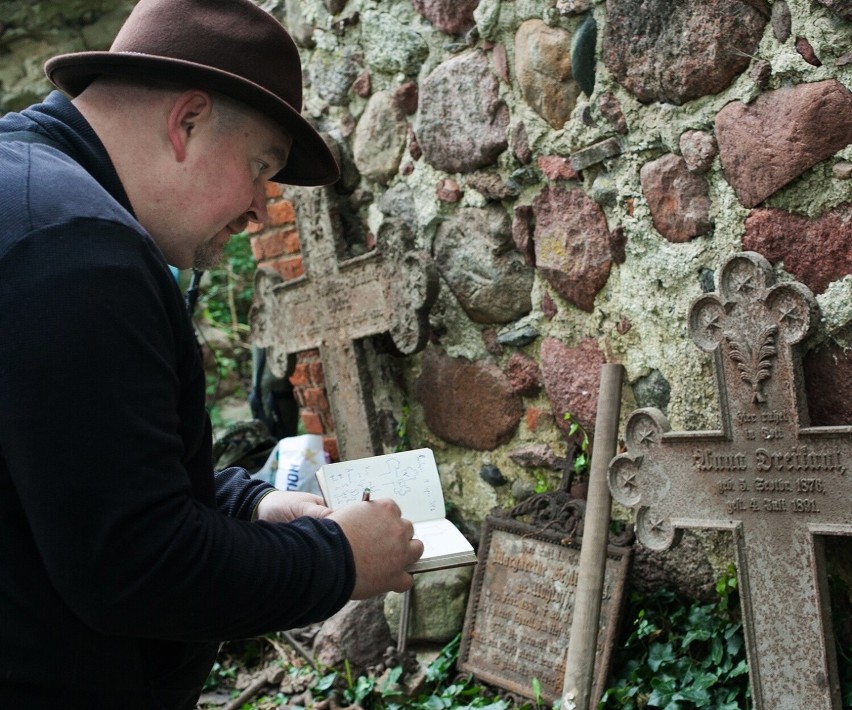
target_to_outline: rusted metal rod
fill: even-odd
[[[411,589],[402,593],[402,597],[398,635],[397,647],[400,654],[402,654],[406,651],[410,613],[411,597]]]
[[[607,481],[608,464],[616,454],[621,396],[624,368],[619,364],[605,364],[602,369],[591,461],[589,485],[579,563],[578,581],[573,610],[573,616],[563,686],[562,709],[567,710],[585,710],[598,704],[590,699],[593,682],[611,511],[611,498]]]

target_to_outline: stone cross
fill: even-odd
[[[437,272],[428,254],[410,248],[410,240],[402,223],[389,222],[379,232],[377,250],[343,261],[343,231],[331,188],[294,188],[292,194],[296,208],[305,275],[285,282],[275,272],[259,269],[255,279],[255,300],[250,317],[254,343],[265,348],[273,372],[280,377],[287,373],[290,356],[309,349],[319,349],[341,457],[345,460],[381,454],[368,376],[359,340],[387,332],[399,354],[409,355],[426,345],[428,312],[437,294]]]
[[[821,535],[852,535],[852,483],[846,469],[852,465],[852,426],[818,427],[809,426],[798,347],[819,320],[818,306],[810,290],[795,281],[775,285],[770,264],[757,253],[745,252],[730,258],[719,271],[719,292],[699,297],[691,306],[688,331],[700,349],[713,354],[721,418],[720,431],[672,432],[663,413],[651,408],[635,410],[627,420],[625,435],[627,450],[609,463],[609,486],[615,501],[634,509],[639,542],[652,549],[664,550],[677,541],[682,528],[725,529],[733,532],[752,693],[757,710],[837,710],[841,708]]]

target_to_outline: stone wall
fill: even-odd
[[[541,483],[557,486],[569,445],[565,412],[593,431],[599,371],[604,362],[621,362],[627,370],[623,415],[640,405],[665,410],[675,430],[716,427],[718,418],[710,361],[687,337],[687,312],[693,299],[714,287],[714,272],[729,255],[744,249],[761,252],[783,277],[800,279],[816,293],[824,316],[805,366],[814,423],[852,422],[852,326],[852,13],[837,0],[387,0],[272,0],[263,4],[287,25],[302,49],[308,114],[339,150],[345,175],[332,193],[349,257],[373,248],[384,225],[404,225],[414,247],[430,253],[440,275],[440,292],[431,310],[429,344],[423,352],[403,359],[390,357],[380,342],[371,343],[365,355],[382,443],[389,450],[398,443],[434,447],[449,498],[468,522],[476,524],[495,506],[509,506]],[[106,47],[130,2],[0,2],[0,111],[19,107],[47,89],[38,68],[45,57],[62,50]],[[258,262],[289,280],[303,273],[298,236],[314,226],[297,222],[299,190],[273,191],[275,224],[252,237]],[[317,378],[293,386],[311,388],[312,409],[304,394],[304,420],[335,449],[327,398],[316,393],[322,370],[315,367]]]
[[[508,506],[543,480],[556,486],[568,450],[566,412],[592,431],[601,363],[621,362],[627,369],[623,414],[638,406],[657,406],[666,412],[676,430],[715,427],[719,422],[710,361],[687,337],[687,312],[693,299],[714,287],[714,272],[728,256],[743,249],[759,251],[785,275],[806,283],[816,294],[824,315],[806,370],[815,423],[852,422],[849,393],[852,360],[845,350],[852,332],[852,119],[852,19],[840,3],[799,1],[693,0],[556,0],[336,0],[287,0],[285,21],[303,49],[307,112],[339,147],[346,173],[336,192],[347,245],[370,249],[382,225],[399,219],[408,224],[418,248],[429,250],[440,274],[440,293],[430,315],[430,342],[425,351],[396,363],[405,385],[386,385],[391,418],[402,421],[402,403],[411,406],[404,425],[411,444],[434,447],[450,496],[469,520],[478,521],[495,505]]]
[[[42,71],[43,62],[50,57],[65,52],[106,49],[120,26],[135,3],[131,0],[0,0],[0,112],[19,110],[41,99],[51,88]]]

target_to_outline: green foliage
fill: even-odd
[[[649,597],[633,593],[624,618],[634,620],[622,635],[626,637],[621,648],[615,650],[611,671],[611,685],[600,701],[597,710],[660,708],[664,710],[747,710],[751,708],[748,672],[738,598],[738,585],[733,565],[718,580],[715,589],[718,598],[709,604],[681,598],[664,589]],[[415,697],[401,695],[402,666],[391,668],[384,679],[367,676],[353,678],[348,663],[342,673],[332,672],[318,676],[309,687],[315,702],[336,696],[337,705],[356,705],[367,710],[464,710],[471,707],[487,710],[540,710],[545,708],[539,679],[531,678],[530,687],[534,700],[516,704],[496,696],[493,689],[477,683],[471,675],[459,675],[456,670],[461,635],[457,635],[425,670],[426,685]],[[839,643],[838,661],[844,708],[852,707],[852,663]],[[836,632],[849,621],[848,589],[840,578],[828,575],[833,598],[846,606],[834,618]],[[236,674],[236,667],[215,663],[204,690],[229,685]],[[242,710],[259,710],[286,705],[288,698],[279,693],[245,704]],[[244,662],[249,663],[257,657],[257,645],[240,647]],[[311,674],[313,669],[289,667],[290,675]]]
[[[381,683],[375,678],[363,676],[352,679],[348,664],[345,664],[343,677],[336,671],[320,677],[310,690],[315,699],[325,699],[333,692],[339,692],[344,703],[348,705],[356,704],[368,710],[398,710],[403,707],[415,710],[464,710],[468,708],[481,708],[487,710],[507,710],[510,706],[507,702],[494,698],[491,692],[473,681],[472,676],[458,677],[455,672],[461,635],[459,634],[443,648],[437,658],[429,664],[425,670],[426,683],[422,692],[415,697],[400,698],[397,684],[402,677],[403,667],[396,667],[390,670],[387,679]]]
[[[718,600],[707,604],[685,601],[663,589],[648,599],[633,594],[630,605],[634,616],[633,628],[624,646],[615,654],[613,684],[600,700],[599,709],[622,708],[629,710],[648,707],[669,710],[685,710],[689,708],[703,708],[711,710],[739,710],[750,707],[750,693],[742,627],[737,599],[737,581],[732,565],[716,584]]]
[[[206,679],[202,689],[205,692],[216,689],[224,681],[232,680],[237,674],[237,666],[223,667],[217,660],[213,665],[207,679]]]
[[[536,481],[534,490],[536,494],[540,494],[548,492],[552,489],[550,478],[547,473],[535,469],[534,474]]]
[[[244,232],[233,236],[225,247],[221,264],[218,268],[206,271],[195,312],[197,319],[225,333],[230,343],[230,350],[227,354],[213,343],[207,343],[215,362],[206,369],[206,390],[208,407],[214,427],[220,429],[234,422],[224,421],[219,406],[219,390],[222,381],[235,376],[241,384],[237,393],[247,396],[251,378],[251,353],[248,318],[253,296],[253,282],[255,267],[248,234]]]
[[[206,274],[206,283],[199,299],[199,305],[205,319],[212,324],[242,336],[248,334],[248,313],[253,299],[253,280],[256,267],[252,253],[248,234],[244,232],[233,236],[224,248],[222,262],[216,269],[209,270]]]
[[[396,428],[396,434],[398,442],[394,449],[395,452],[409,451],[412,447],[408,429],[408,424],[411,412],[410,406],[407,403],[403,405],[400,420]]]
[[[569,436],[577,438],[579,449],[573,462],[573,471],[578,480],[582,480],[587,476],[590,465],[590,442],[588,434],[584,428],[574,418],[570,412],[566,412],[563,416],[563,421],[570,422],[568,432]]]

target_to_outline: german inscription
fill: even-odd
[[[713,355],[721,417],[721,431],[673,432],[662,412],[649,408],[634,411],[624,428],[627,452],[614,458],[609,466],[609,484],[614,500],[635,509],[637,539],[651,549],[664,549],[676,543],[683,528],[729,529],[734,536],[753,698],[757,710],[838,710],[841,706],[822,550],[823,535],[852,535],[851,485],[847,469],[852,465],[852,426],[810,427],[801,376],[799,348],[820,318],[816,301],[808,289],[795,281],[775,285],[771,266],[757,253],[742,253],[728,260],[719,272],[719,292],[699,297],[690,309],[689,332],[698,347]]]
[[[533,678],[539,681],[542,699],[551,704],[561,696],[578,574],[580,549],[576,543],[560,534],[539,529],[517,521],[489,516],[485,523],[480,550],[480,561],[475,574],[459,656],[459,668],[495,685],[534,699]],[[630,549],[609,546],[598,638],[598,662],[594,693],[603,691],[630,559]]]

